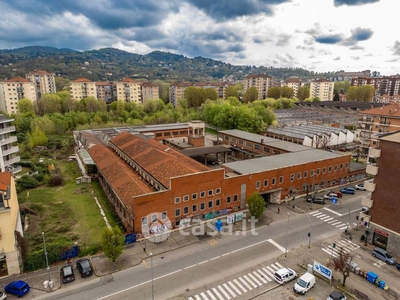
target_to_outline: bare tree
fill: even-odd
[[[331,267],[336,271],[341,273],[343,277],[342,285],[343,287],[345,286],[345,282],[347,278],[350,274],[350,269],[349,265],[351,262],[353,258],[353,256],[349,253],[345,251],[344,251],[343,247],[341,247],[337,257],[331,257],[329,262],[328,263],[328,267]]]
[[[315,137],[315,141],[316,147],[317,149],[322,148],[326,148],[330,142],[332,138],[329,136],[325,134],[321,134],[323,135],[316,135]]]

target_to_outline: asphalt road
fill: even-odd
[[[142,265],[116,273],[106,278],[89,280],[84,283],[64,288],[47,295],[41,295],[40,299],[80,299],[85,300],[96,299],[100,300],[117,299],[152,299],[152,285],[154,291],[155,299],[170,299],[174,297],[178,299],[186,299],[205,286],[211,286],[236,274],[240,274],[256,266],[264,266],[286,252],[308,244],[309,240],[308,234],[311,225],[311,243],[315,243],[335,235],[347,228],[347,221],[352,226],[361,207],[361,198],[364,194],[359,193],[354,196],[346,196],[335,205],[324,205],[317,211],[325,213],[326,217],[310,214],[299,214],[292,212],[284,219],[256,229],[256,234],[247,231],[228,236],[217,236],[211,239],[158,256],[147,259]],[[234,299],[248,299],[249,295],[241,290],[242,295]],[[260,288],[267,288],[276,284],[271,282]],[[259,282],[263,277],[258,277]]]

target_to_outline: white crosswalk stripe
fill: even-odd
[[[322,213],[318,211],[314,211],[309,213],[309,215],[311,215],[341,230],[344,230],[348,228],[350,229],[351,225],[348,226],[347,223],[342,222],[326,214]],[[356,227],[357,225],[356,223],[352,223],[353,227]]]
[[[341,249],[343,248],[343,251],[350,253],[352,251],[356,250],[361,247],[360,246],[348,240],[342,240],[335,242],[336,246],[334,249],[332,244],[327,247],[322,248],[322,250],[328,254],[330,255],[328,256],[338,257]]]
[[[274,274],[276,270],[283,268],[283,266],[277,262],[274,263],[256,270],[254,270],[248,273],[230,281],[228,281],[217,286],[209,289],[205,291],[202,291],[195,295],[188,296],[187,299],[190,300],[228,300],[232,299],[239,297],[244,294],[263,285],[270,283],[274,281]]]

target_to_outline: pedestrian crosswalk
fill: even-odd
[[[322,248],[323,251],[334,257],[338,257],[341,249],[343,249],[344,252],[348,252],[349,253],[352,251],[356,250],[361,247],[360,246],[348,240],[341,240],[333,242],[335,243],[335,247],[333,247],[333,243],[330,245],[326,247]]]
[[[354,226],[358,225],[356,223],[348,224],[337,220],[329,215],[323,213],[319,211],[314,211],[309,213],[310,215],[319,219],[341,230],[349,229],[353,226]]]
[[[250,272],[244,275],[238,277],[232,280],[227,281],[215,287],[208,289],[197,294],[191,296],[186,299],[190,300],[229,300],[240,296],[254,289],[256,289],[263,285],[274,281],[274,276],[275,272],[283,267],[280,263],[277,262]]]

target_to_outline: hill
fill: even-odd
[[[59,76],[73,80],[80,77],[85,77],[93,81],[106,80],[118,80],[124,77],[167,80],[171,81],[182,80],[198,81],[227,80],[241,80],[249,73],[265,73],[277,80],[286,79],[295,75],[304,80],[332,75],[334,73],[316,73],[297,68],[281,68],[246,66],[238,66],[207,58],[200,57],[190,58],[178,54],[156,51],[143,55],[128,52],[114,48],[106,48],[81,52],[65,48],[60,49],[52,47],[34,46],[20,48],[0,50],[0,79],[6,79],[24,75],[28,72],[37,69],[55,73]]]

